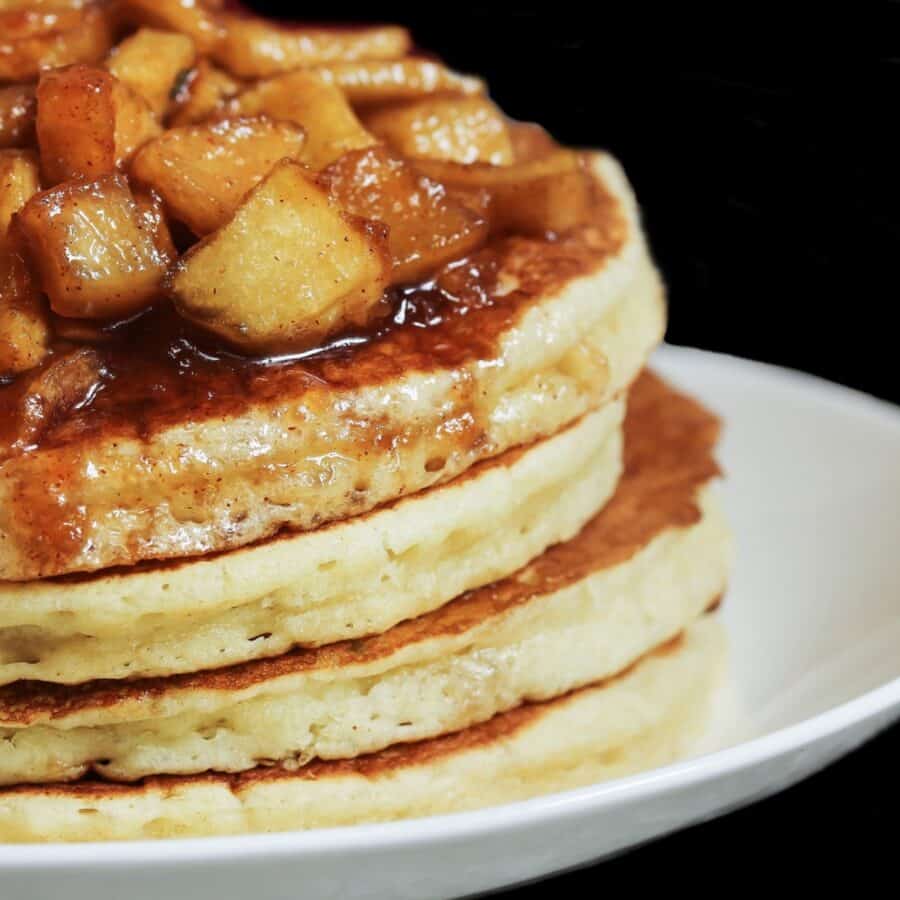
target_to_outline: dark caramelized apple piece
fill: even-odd
[[[357,215],[383,222],[389,227],[390,248],[394,263],[392,283],[414,282],[449,261],[464,256],[480,244],[487,236],[487,221],[469,206],[460,202],[441,185],[422,175],[383,145],[346,153],[321,173],[320,181],[345,209]]]
[[[567,150],[560,150],[531,161],[500,167],[481,164],[465,165],[433,160],[417,161],[417,167],[434,179],[455,189],[484,190],[490,194],[490,215],[492,230],[531,234],[560,233],[582,224],[588,219],[593,202],[593,181],[580,154]]]
[[[113,172],[129,158],[135,149],[159,132],[159,126],[151,109],[143,98],[104,69],[85,65],[75,65],[43,74],[37,88],[37,117],[36,126],[43,172],[47,182],[54,183],[77,177],[94,177]]]
[[[106,55],[113,43],[113,30],[108,7],[91,5],[84,8],[61,8],[64,3],[43,9],[5,9],[0,5],[0,81],[24,81],[35,78],[42,70],[78,62],[95,63]]]
[[[0,155],[0,376],[14,375],[32,368],[40,363],[47,354],[50,335],[47,320],[46,306],[25,264],[18,235],[10,232],[10,223],[14,215],[39,188],[37,155],[25,150],[1,150]]]
[[[0,240],[0,376],[15,375],[33,368],[41,363],[49,351],[50,332],[46,304],[35,285],[21,254],[20,249],[12,239]]]
[[[48,428],[60,422],[68,413],[90,400],[93,393],[101,386],[104,375],[102,361],[95,349],[81,348],[50,359],[42,368],[21,379],[13,388],[18,392],[13,422],[4,423],[4,443],[18,449],[37,443]],[[13,435],[6,433],[12,425]]]
[[[34,124],[36,112],[35,84],[23,84],[4,87],[0,87],[0,148],[26,147],[34,142]]]

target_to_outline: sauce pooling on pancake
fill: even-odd
[[[164,300],[137,318],[94,331],[90,345],[98,358],[95,379],[84,385],[79,399],[64,410],[30,409],[38,420],[30,435],[22,435],[23,405],[30,378],[0,385],[0,461],[11,453],[66,445],[88,434],[126,434],[147,437],[166,425],[238,413],[254,402],[270,400],[314,384],[348,390],[373,385],[404,373],[456,366],[473,359],[489,359],[496,354],[499,337],[533,301],[556,292],[571,280],[599,269],[626,239],[626,223],[615,199],[598,180],[589,222],[565,234],[531,238],[514,235],[496,238],[471,255],[446,266],[425,283],[390,289],[383,298],[384,312],[370,327],[343,333],[322,346],[297,355],[255,359],[241,357],[176,314]],[[50,362],[82,343],[60,341]]]

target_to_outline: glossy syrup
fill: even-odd
[[[297,355],[252,360],[238,355],[179,317],[166,299],[133,320],[98,330],[91,344],[101,360],[96,383],[85,391],[85,400],[59,418],[46,421],[39,438],[26,448],[63,445],[103,432],[135,435],[145,439],[170,424],[238,413],[252,404],[302,396],[305,387],[316,385],[348,390],[381,383],[411,372],[455,367],[474,359],[489,361],[497,355],[498,338],[533,301],[552,294],[574,278],[599,268],[623,241],[626,228],[615,200],[598,184],[592,221],[564,236],[498,238],[469,257],[446,266],[429,282],[390,291],[385,297],[385,313],[369,330],[345,332],[325,345]],[[28,376],[0,385],[0,461],[15,441]],[[55,358],[80,346],[63,340],[55,348]]]

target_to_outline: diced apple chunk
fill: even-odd
[[[174,104],[169,121],[172,126],[180,126],[199,123],[214,115],[222,106],[227,99],[238,93],[242,85],[225,72],[215,66],[206,59],[200,59],[196,66],[186,77],[182,86],[174,91]]]
[[[25,150],[0,150],[0,248],[3,245],[12,217],[40,188],[38,158],[33,152]]]
[[[401,58],[409,51],[411,44],[409,33],[405,29],[394,26],[357,27],[351,28],[296,27],[277,24],[262,18],[227,13],[219,17],[225,28],[225,36],[212,50],[213,59],[238,76],[244,78],[265,77],[307,66],[342,61]]]
[[[321,169],[349,150],[370,146],[376,142],[373,136],[364,129],[340,89],[308,71],[298,71],[263,81],[232,99],[227,105],[229,112],[245,115],[262,114],[296,123],[306,129],[307,141],[301,159],[313,169]]]
[[[15,242],[7,239],[0,242],[0,376],[16,375],[33,368],[41,363],[49,352],[50,333],[46,305],[35,285]]]
[[[365,126],[406,157],[438,159],[466,164],[478,162],[503,165],[513,162],[513,152],[505,117],[486,97],[435,97],[374,111],[363,117]]]
[[[88,6],[82,9],[65,7],[58,7],[3,10],[0,6],[0,81],[23,81],[34,78],[43,70],[79,62],[93,63],[102,59],[112,46],[114,33],[108,10],[105,6]]]
[[[160,132],[160,128],[152,111],[143,98],[102,68],[80,65],[43,73],[37,91],[37,133],[43,172],[47,182],[54,183],[78,177],[90,178],[113,172],[129,158],[135,149]]]
[[[320,181],[345,209],[357,215],[385,223],[389,228],[389,238],[394,267],[391,278],[393,283],[413,282],[451,260],[465,255],[486,239],[488,231],[487,220],[446,193],[445,188],[417,172],[383,145],[370,148],[347,153],[321,173]]]
[[[398,102],[435,94],[482,94],[485,89],[484,83],[477,77],[459,74],[432,60],[413,57],[395,60],[370,60],[351,62],[340,62],[315,67],[314,72],[325,81],[340,88],[351,103],[359,106]]]
[[[13,447],[24,447],[35,444],[49,426],[61,420],[70,412],[88,399],[102,383],[105,375],[102,358],[91,348],[80,347],[54,356],[41,368],[18,380],[14,395],[17,408],[9,422],[0,423],[6,427],[4,436]]]
[[[13,216],[39,188],[37,157],[28,150],[1,150],[0,155],[0,376],[16,375],[41,363],[48,351],[50,333],[47,321],[47,309],[24,261],[19,236],[11,232],[10,225]]]
[[[151,235],[154,243],[162,256],[168,260],[174,260],[178,254],[164,212],[164,205],[162,199],[157,192],[152,189],[139,186],[132,186],[132,195],[137,208],[142,230]]]
[[[564,232],[585,222],[589,217],[594,201],[594,183],[580,154],[567,150],[559,150],[533,160],[502,167],[479,164],[469,166],[430,160],[418,161],[417,167],[434,179],[450,187],[469,190],[480,189],[489,192],[491,225],[493,230],[537,234]]]
[[[171,129],[142,148],[133,160],[132,173],[135,179],[152,187],[161,195],[171,216],[182,221],[197,235],[205,235],[224,224],[233,214],[246,193],[263,179],[281,159],[299,157],[304,145],[304,132],[300,127],[287,122],[274,122],[258,116]]]
[[[0,148],[14,148],[28,146],[34,139],[34,124],[36,111],[35,88],[34,84],[23,84],[0,88]]]
[[[196,55],[193,41],[185,35],[146,28],[142,28],[119,44],[112,52],[106,63],[107,69],[121,81],[144,98],[158,119],[162,119],[170,105],[172,91],[180,74],[192,66]]]
[[[16,224],[25,236],[29,254],[53,310],[60,315],[78,318],[111,318],[129,315],[147,305],[158,293],[170,260],[167,248],[161,247],[146,214],[135,201],[124,176],[112,174],[92,181],[80,180],[67,182],[33,196],[16,217]]]
[[[325,190],[310,179],[302,165],[284,160],[249,194],[230,222],[184,255],[170,274],[169,287],[178,309],[185,316],[251,354],[298,351],[315,345],[331,334],[354,325],[363,325],[386,310],[381,298],[391,270],[383,226],[361,220],[344,212]]]
[[[215,8],[218,4],[205,3],[200,0],[119,0],[119,6],[122,17],[129,23],[177,32],[189,36],[200,53],[208,53],[219,43],[224,35],[224,30],[216,15]]]

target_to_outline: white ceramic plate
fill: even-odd
[[[458,896],[500,887],[600,858],[776,792],[819,769],[873,735],[900,714],[900,409],[810,377],[733,358],[667,347],[656,357],[659,370],[712,405],[728,423],[721,455],[729,476],[723,489],[738,541],[738,566],[723,611],[732,642],[732,683],[702,755],[643,775],[503,807],[425,820],[281,835],[120,844],[0,847],[0,896],[5,900],[59,897],[75,900],[184,898],[226,900],[314,897],[417,898]]]

